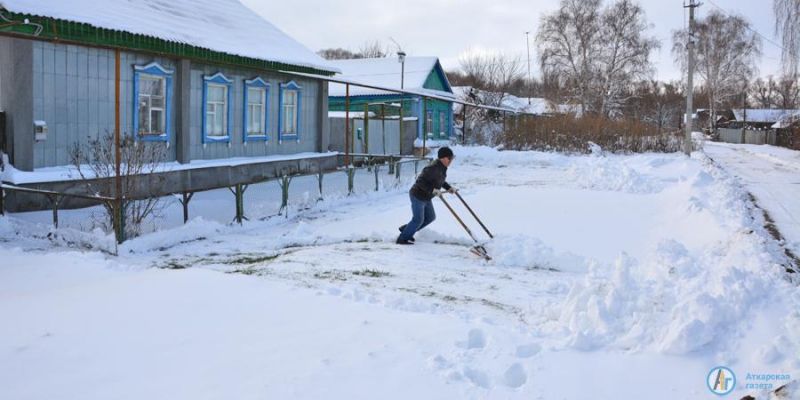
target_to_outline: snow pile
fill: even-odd
[[[663,189],[663,185],[657,181],[641,174],[625,163],[623,156],[609,155],[605,156],[598,152],[593,151],[593,156],[576,158],[568,171],[569,176],[582,188],[597,190],[616,191],[630,193],[657,193]]]
[[[683,243],[676,240],[662,240],[650,257],[640,261],[623,254],[611,265],[593,264],[584,279],[572,288],[562,308],[559,322],[568,334],[567,346],[586,350],[609,346],[624,349],[648,349],[671,354],[685,354],[707,349],[722,350],[737,336],[742,335],[742,321],[756,317],[761,307],[768,305],[789,314],[784,323],[787,329],[798,324],[797,312],[789,313],[799,302],[789,294],[798,291],[785,281],[779,249],[768,244],[772,242],[748,206],[744,192],[719,170],[707,164],[707,172],[700,172],[686,183],[698,192],[697,196],[720,215],[720,222],[730,230],[728,237],[696,254],[692,254]],[[798,344],[798,330],[794,329],[791,340]]]
[[[588,264],[587,260],[570,252],[557,253],[539,239],[523,235],[508,235],[504,236],[498,236],[488,243],[487,249],[492,258],[491,264],[500,267],[517,267],[533,269],[552,269],[560,271],[585,272]]]

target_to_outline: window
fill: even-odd
[[[428,137],[432,137],[434,129],[433,124],[433,112],[431,111],[427,111],[426,116],[426,132]]]
[[[171,135],[170,119],[171,109],[171,97],[172,71],[167,70],[156,63],[151,63],[145,66],[134,66],[134,108],[133,112],[134,130],[137,140],[150,141],[163,141],[168,142]]]
[[[445,112],[440,110],[439,115],[439,135],[442,137],[447,136],[446,131],[446,119]]]
[[[203,123],[202,127],[204,143],[213,142],[230,142],[231,121],[230,119],[231,109],[231,80],[228,80],[221,72],[209,77],[204,77],[203,96]]]
[[[245,141],[258,140],[268,140],[267,132],[268,128],[267,123],[268,101],[269,85],[259,77],[254,79],[245,81],[244,110],[244,123]]]
[[[281,84],[280,101],[279,128],[279,141],[287,137],[294,138],[299,142],[300,100],[301,88],[293,81],[286,84]]]

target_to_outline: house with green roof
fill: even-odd
[[[455,100],[455,95],[437,57],[410,57],[405,57],[404,66],[395,58],[376,58],[341,60],[331,60],[330,64],[341,70],[339,78],[390,89],[403,89],[420,94],[404,94],[350,85],[349,92],[350,111],[363,112],[366,105],[387,104],[402,104],[403,116],[417,118],[417,143],[423,139],[425,133],[430,146],[436,146],[437,142],[446,143],[453,134],[453,102],[441,99],[451,98]],[[346,85],[332,82],[329,89],[329,109],[334,112],[345,111],[347,90]],[[436,98],[424,98],[425,93]]]

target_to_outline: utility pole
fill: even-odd
[[[528,88],[527,92],[528,96],[528,104],[530,107],[531,103],[531,75],[530,54],[529,37],[530,31],[525,31],[526,39],[527,59],[528,75],[527,84]]]
[[[695,3],[695,0],[690,0],[689,5],[684,5],[684,8],[689,8],[689,30],[687,48],[688,57],[687,70],[687,86],[686,90],[687,94],[686,111],[685,136],[684,149],[685,154],[689,156],[692,150],[692,124],[693,102],[693,92],[694,56],[694,36],[695,32],[694,15],[695,8],[699,7],[702,3]]]
[[[404,64],[406,56],[405,52],[401,50],[397,52],[398,60],[401,64],[401,90],[405,89],[404,88]]]

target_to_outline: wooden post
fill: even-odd
[[[349,88],[349,84],[345,84],[346,88],[345,105],[345,165],[350,165],[350,128],[349,107],[350,103]]]
[[[351,166],[347,166],[348,184],[348,196],[352,194],[354,189],[354,184],[355,170],[356,169]]]
[[[289,189],[292,178],[288,175],[284,175],[280,178],[279,182],[282,192],[282,201],[281,206],[279,210],[279,215],[285,210],[286,212],[285,217],[288,218],[288,205]]]
[[[182,192],[182,198],[181,202],[183,210],[183,218],[184,224],[188,222],[189,216],[188,205],[194,194],[194,192],[190,192],[188,193],[184,192],[183,194]]]
[[[2,181],[0,181],[0,216],[5,215],[4,206],[4,194],[5,196],[4,190],[2,185]]]
[[[463,103],[462,114],[462,144],[466,145],[467,127],[467,112],[466,114],[467,105]]]
[[[241,184],[236,184],[233,190],[229,188],[235,197],[236,205],[236,214],[234,220],[241,225],[243,221],[248,219],[244,215],[244,211],[243,196],[248,186]]]
[[[383,154],[386,155],[386,143],[385,122],[385,104],[381,103],[381,112],[382,142]]]
[[[55,194],[50,194],[52,195],[47,195],[47,197],[51,203],[52,210],[53,226],[57,229],[59,224],[58,211],[60,200],[59,195]]]
[[[368,102],[365,106],[363,122],[364,124],[364,153],[370,154],[369,143],[369,106]]]
[[[399,155],[403,155],[403,101],[401,97],[400,102],[398,123],[399,129]]]
[[[121,92],[120,88],[121,72],[120,50],[117,48],[115,51],[115,123],[114,121],[115,130],[114,134],[115,144],[115,212],[116,221],[114,225],[116,235],[117,243],[123,243],[125,239],[124,224],[124,218],[121,177],[121,148],[120,115],[120,100]]]
[[[318,200],[319,201],[323,200],[323,183],[324,173],[321,166],[320,166],[318,170],[317,176],[318,182],[319,197]]]
[[[379,165],[376,164],[374,167],[375,186],[375,191],[379,191]]]
[[[428,116],[427,103],[427,98],[423,97],[422,102],[423,100],[423,116],[424,120],[423,127],[423,141],[422,139],[423,144],[421,156],[424,158],[426,154],[426,142],[428,134],[428,121],[427,114]]]

